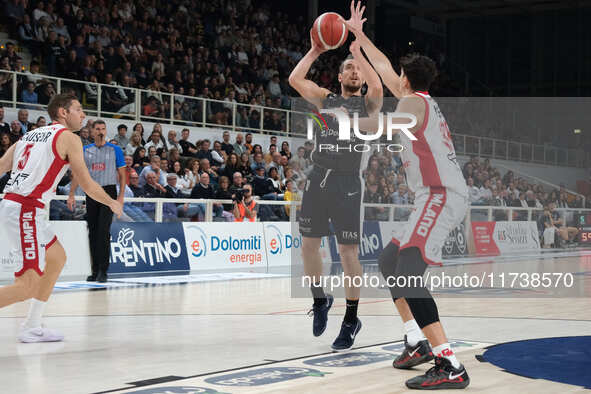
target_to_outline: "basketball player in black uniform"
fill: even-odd
[[[315,148],[310,157],[314,165],[305,187],[299,224],[303,240],[302,250],[305,274],[312,279],[313,311],[314,315],[313,336],[320,336],[326,328],[328,312],[333,302],[333,295],[325,294],[321,285],[322,263],[319,251],[322,236],[329,235],[329,220],[336,234],[341,261],[345,277],[352,279],[363,274],[358,257],[358,246],[361,235],[360,220],[360,208],[362,191],[359,174],[362,153],[349,148],[357,143],[352,130],[350,140],[338,140],[339,124],[331,115],[323,115],[326,123],[320,132],[315,132]],[[289,83],[304,99],[319,109],[341,108],[350,115],[356,111],[362,118],[381,110],[383,95],[382,85],[379,77],[364,57],[357,42],[352,43],[350,49],[352,56],[347,57],[340,66],[338,77],[341,87],[341,95],[335,94],[305,78],[314,61],[326,50],[311,39],[312,47],[296,66],[289,77]],[[350,349],[362,325],[357,316],[360,289],[345,281],[345,291],[347,302],[346,312],[339,335],[332,345],[333,350],[342,351]],[[363,83],[367,83],[367,92],[363,97],[361,91]]]

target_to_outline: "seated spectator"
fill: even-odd
[[[127,133],[128,127],[124,124],[120,124],[117,128],[117,135],[113,138],[117,141],[117,145],[123,149],[128,150],[126,149],[131,140],[127,137]]]
[[[559,234],[563,241],[570,242],[574,241],[579,232],[578,228],[566,226],[565,221],[561,218],[559,213],[556,209],[556,205],[554,203],[550,203],[548,207],[551,215],[552,223],[557,229],[558,234]]]
[[[210,149],[210,142],[208,139],[204,139],[206,140],[203,140],[201,146],[199,150],[196,154],[197,159],[207,159],[209,163],[213,163],[213,157]]]
[[[161,198],[165,196],[166,191],[164,187],[158,181],[158,176],[155,172],[151,171],[145,175],[145,183],[143,187],[143,196],[149,198]],[[147,214],[150,218],[154,219],[155,213],[155,203],[151,203],[145,202],[142,208]],[[141,180],[141,174],[140,176],[140,182]]]
[[[240,159],[240,163],[237,170],[241,173],[244,178],[245,179],[249,179],[249,181],[252,177],[252,173],[250,159],[249,153],[245,152],[241,155]]]
[[[147,177],[149,174],[154,173],[158,184],[163,187],[167,184],[166,179],[165,171],[161,170],[160,166],[161,164],[161,160],[159,156],[155,155],[150,159],[150,165],[143,168],[140,174],[139,185],[143,187],[147,182]]]
[[[136,170],[133,167],[133,157],[129,155],[125,155],[125,160],[126,168],[125,166],[126,176],[126,182],[128,186],[130,183],[131,178],[132,174],[137,174]]]
[[[242,133],[237,133],[236,136],[235,144],[233,146],[232,144],[233,152],[236,154],[240,157],[243,153],[247,151],[247,149],[245,145],[243,145],[243,137]]]
[[[280,152],[281,156],[287,157],[287,159],[288,161],[292,159],[292,154],[290,150],[289,144],[287,141],[283,141],[281,146],[281,150]]]
[[[219,182],[219,186],[215,194],[215,199],[222,199],[231,200],[233,195],[233,194],[229,187],[230,185],[229,178],[225,176],[221,176]],[[214,203],[214,212],[216,217],[223,217],[227,221],[234,221],[234,217],[232,213],[233,209],[233,204],[222,204]]]
[[[174,130],[169,130],[167,137],[167,141],[168,149],[169,151],[173,149],[176,149],[182,156],[183,149],[181,145],[177,139],[177,132]]]
[[[164,187],[165,191],[164,197],[167,198],[176,199],[185,198],[185,196],[182,192],[177,186],[178,176],[174,173],[168,173],[166,177],[167,181],[167,185]],[[163,221],[167,222],[174,221],[178,221],[179,213],[183,211],[184,204],[170,203],[163,203]]]
[[[251,173],[254,174],[256,173],[256,169],[261,166],[265,169],[265,163],[263,159],[263,154],[259,152],[258,152],[254,154],[254,158],[253,161],[250,166],[251,168]]]
[[[123,206],[123,211],[126,216],[133,222],[153,222],[153,220],[141,209],[142,203],[137,203],[125,202]],[[129,198],[140,197],[144,196],[143,189],[138,186],[139,177],[137,173],[133,173],[130,177],[130,184],[126,186],[124,193],[125,199]],[[117,192],[119,195],[119,184],[117,184]]]
[[[215,199],[215,191],[213,187],[210,183],[210,178],[207,172],[200,175],[199,183],[195,186],[191,192],[190,198],[195,199]],[[193,217],[198,216],[200,221],[204,219],[206,213],[205,211],[206,207],[204,203],[198,203],[196,204],[190,204],[185,210],[187,216]]]
[[[126,146],[125,149],[125,153],[129,155],[134,155],[137,149],[138,148],[142,146],[141,143],[141,138],[139,133],[135,132],[134,132],[131,137],[129,142]],[[144,156],[145,154],[145,148],[144,150]]]
[[[225,152],[222,148],[222,144],[218,141],[214,141],[214,148],[211,152],[211,153],[213,160],[211,163],[212,167],[217,170],[218,169],[224,164],[227,158],[227,154]]]
[[[1,134],[0,135],[0,157],[2,157],[10,147],[12,144],[11,140],[9,135],[5,133]]]
[[[189,129],[186,128],[182,130],[181,135],[181,139],[179,142],[180,147],[181,145],[182,151],[183,152],[181,152],[183,156],[195,156],[198,151],[197,150],[196,146],[190,142],[188,140],[190,132]]]
[[[173,162],[172,167],[173,173],[177,175],[177,186],[180,191],[185,195],[189,195],[195,184],[191,182],[193,180],[187,175],[191,172],[187,169],[184,169],[180,161],[177,160]]]
[[[242,174],[239,172],[235,172],[233,175],[232,180],[233,180],[231,185],[229,189],[233,196],[236,190],[237,189],[241,189],[246,182],[243,178]]]
[[[230,141],[230,135],[229,131],[224,131],[223,134],[223,140],[221,143],[221,149],[228,155],[229,155],[233,152],[234,148]]]
[[[36,128],[44,127],[47,126],[47,122],[44,116],[39,116],[35,124]]]
[[[22,130],[21,124],[17,121],[19,120],[13,120],[11,123],[11,127],[10,131],[9,136],[11,143],[12,144],[16,143],[17,141],[21,139],[24,134]]]
[[[36,92],[35,91],[35,84],[32,82],[27,82],[26,85],[26,89],[22,91],[22,102],[32,104],[38,104],[38,96]],[[35,106],[25,106],[25,108],[34,109],[38,108]]]
[[[235,201],[233,204],[233,213],[236,222],[241,222],[246,221],[255,222],[257,219],[257,214],[259,209],[257,204],[253,197],[252,186],[249,184],[245,184],[243,188],[244,190],[243,195],[243,199],[240,201]]]
[[[219,170],[220,175],[226,176],[229,179],[231,179],[236,171],[239,171],[240,164],[240,159],[236,153],[230,153],[228,156],[226,161],[223,167]]]
[[[214,169],[210,167],[210,163],[208,159],[204,158],[199,161],[200,171],[200,176],[201,176],[205,173],[209,174],[209,179],[211,183],[216,184],[218,183],[218,179],[219,177],[217,173]]]
[[[166,150],[165,147],[164,142],[162,138],[161,132],[157,131],[153,131],[148,141],[144,146],[147,150],[151,147],[155,147],[156,151],[161,150]]]
[[[300,201],[301,197],[296,189],[294,180],[287,179],[285,183],[286,189],[284,193],[284,201]],[[288,218],[290,218],[291,209],[291,205],[285,205],[285,211]],[[298,211],[300,207],[299,206],[295,209]]]

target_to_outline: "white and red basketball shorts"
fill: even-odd
[[[11,200],[5,199],[0,202],[0,216],[2,220],[0,235],[4,238],[7,245],[9,245],[9,250],[5,252],[16,267],[15,277],[18,277],[24,274],[28,269],[33,269],[42,276],[45,265],[45,252],[57,239],[46,217],[47,216],[40,203],[36,206],[29,203],[21,203]]]
[[[414,210],[410,215],[407,223],[397,236],[393,237],[392,242],[398,244],[401,250],[413,247],[418,247],[426,264],[441,265],[442,259],[442,248],[449,233],[464,220],[469,206],[467,198],[446,188],[438,188],[432,187],[417,191]]]

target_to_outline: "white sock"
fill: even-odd
[[[42,323],[41,319],[45,308],[46,302],[42,301],[32,298],[31,301],[29,310],[27,318],[24,322],[24,326],[27,328],[31,328],[40,327]]]
[[[423,334],[421,330],[414,319],[404,322],[405,333],[407,337],[407,341],[410,346],[416,346],[419,341],[426,339]]]
[[[445,358],[449,360],[454,368],[459,368],[461,364],[459,362],[455,356],[455,355],[451,349],[449,343],[444,343],[440,345],[433,348],[433,352],[436,356]]]

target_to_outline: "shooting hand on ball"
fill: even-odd
[[[361,7],[361,3],[359,0],[355,7],[355,0],[352,0],[350,7],[351,12],[351,16],[349,20],[340,19],[345,25],[348,29],[350,31],[356,36],[363,32],[363,23],[368,19],[363,17],[363,13],[365,10],[365,6]]]
[[[316,42],[313,38],[312,31],[313,29],[314,28],[310,29],[310,35],[311,49],[317,53],[318,54],[324,53],[328,50],[321,45]]]

